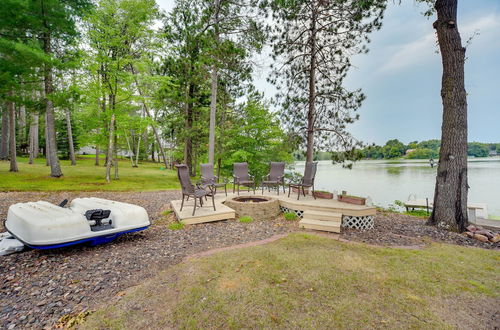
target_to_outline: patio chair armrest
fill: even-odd
[[[199,183],[209,182],[211,181],[210,179],[203,176],[200,177],[200,181],[197,182]]]

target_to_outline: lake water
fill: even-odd
[[[376,205],[387,206],[397,200],[406,201],[410,194],[416,194],[418,199],[428,197],[431,201],[433,197],[437,167],[431,168],[427,160],[367,160],[355,163],[351,170],[345,169],[340,165],[334,165],[329,161],[319,161],[315,184],[316,190],[339,191],[345,190],[349,194],[360,196],[370,196]],[[469,197],[469,202],[486,203],[490,215],[500,215],[500,157],[484,158],[469,159],[468,165]],[[295,172],[304,173],[304,162],[295,162]]]

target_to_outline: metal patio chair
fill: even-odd
[[[233,194],[237,185],[238,194],[239,196],[240,189],[240,185],[248,187],[248,192],[252,187],[255,195],[255,181],[253,177],[249,174],[247,161],[241,163],[233,163]]]
[[[317,162],[306,162],[304,173],[304,175],[300,181],[296,183],[289,183],[288,197],[290,197],[290,192],[291,188],[296,188],[298,191],[298,196],[297,198],[299,201],[301,189],[304,197],[305,197],[305,193],[304,188],[312,188],[312,194],[315,200],[314,191],[314,182],[317,169]]]
[[[214,176],[214,165],[210,163],[206,163],[208,164],[201,164],[201,183],[203,186],[210,187],[208,188],[212,190],[215,195],[218,187],[224,187],[225,194],[227,197],[227,182],[219,182],[218,183],[219,179],[215,174]]]
[[[197,206],[197,201],[199,200],[201,206],[203,206],[203,197],[211,197],[214,211],[216,211],[214,199],[214,192],[211,190],[207,190],[200,185],[194,186],[191,182],[189,174],[189,169],[187,165],[183,164],[178,164],[180,165],[176,165],[177,169],[178,178],[181,184],[182,192],[182,199],[180,211],[182,211],[184,202],[184,198],[187,197],[186,201],[190,197],[194,197],[194,206],[192,214],[194,217]]]
[[[262,184],[261,182],[262,190],[263,195],[265,186],[269,188],[274,186],[277,190],[277,194],[279,195],[280,186],[281,184],[283,188],[283,193],[285,193],[285,185],[284,178],[285,162],[270,162],[270,170],[268,175],[262,177]]]

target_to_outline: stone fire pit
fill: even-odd
[[[275,198],[264,196],[238,196],[226,200],[225,205],[235,210],[236,217],[249,216],[256,220],[262,220],[275,218],[280,212],[279,201]]]

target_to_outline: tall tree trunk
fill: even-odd
[[[219,125],[220,129],[220,136],[217,145],[218,152],[217,171],[217,177],[220,178],[222,159],[221,157],[223,149],[223,143],[225,135],[225,122],[227,109],[226,106],[223,106],[222,111],[220,123]],[[227,104],[227,99],[226,101],[225,99],[223,104]]]
[[[309,70],[309,92],[308,103],[307,126],[307,141],[306,158],[306,162],[312,162],[314,153],[314,134],[315,114],[316,110],[315,106],[316,96],[316,19],[317,15],[315,6],[312,10],[311,29],[310,27],[311,32],[310,47],[311,54]]]
[[[125,132],[125,138],[127,143],[128,151],[129,158],[131,162],[131,166],[133,167],[137,167],[134,162],[134,155],[133,151],[131,147],[130,141],[127,134]]]
[[[457,0],[436,0],[435,7],[437,14],[437,20],[433,25],[436,30],[441,54],[443,67],[441,96],[443,105],[443,115],[441,145],[436,181],[433,210],[429,220],[430,224],[456,231],[464,231],[468,223],[467,206],[468,183],[467,178],[467,106],[466,93],[464,85],[464,73],[465,49],[462,45],[457,25]]]
[[[99,156],[100,150],[98,149],[100,149],[98,145],[96,145],[95,148],[96,152],[95,150],[95,166],[99,166]]]
[[[9,156],[9,110],[7,107],[3,108],[2,117],[2,129],[1,133],[0,150],[0,160],[7,160]]]
[[[14,103],[8,99],[7,103],[7,107],[9,112],[9,130],[10,128],[9,136],[10,170],[10,172],[18,172],[18,168],[16,154],[16,116]],[[9,92],[9,96],[11,96],[13,92]]]
[[[114,179],[117,180],[119,179],[119,168],[117,150],[118,142],[117,144],[118,137],[116,129],[116,121],[115,119],[114,136]]]
[[[49,150],[48,137],[47,119],[47,114],[45,114],[45,129],[44,133],[45,139],[45,152],[46,166],[50,166]]]
[[[211,73],[211,96],[210,111],[209,134],[209,139],[208,162],[214,165],[215,143],[215,126],[216,118],[217,96],[218,82],[217,61],[216,50],[214,53],[214,55]],[[220,0],[214,0],[214,25],[215,43],[216,47],[218,46],[219,36],[219,20]]]
[[[192,162],[193,154],[192,156],[193,150],[192,136],[193,114],[193,102],[192,100],[194,96],[194,84],[189,84],[188,100],[186,106],[186,113],[185,128],[186,132],[184,154],[184,162],[189,168],[190,175],[193,175],[194,171]]]
[[[130,67],[132,72],[134,76],[134,80],[139,94],[141,96],[141,100],[146,114],[149,118],[152,118],[151,114],[143,96],[142,90],[139,85],[136,75],[136,73],[135,69],[131,63]],[[166,168],[168,167],[168,163],[164,147],[162,145],[160,136],[155,126],[151,125],[159,148]],[[145,138],[144,145],[147,146],[147,141]],[[147,151],[146,154],[147,156]]]
[[[71,118],[69,110],[67,110],[66,113],[67,134],[68,137],[69,151],[71,161],[71,165],[74,166],[76,165],[76,159],[74,145],[72,130]]]
[[[149,159],[149,152],[148,148],[149,142],[149,134],[148,129],[146,129],[143,134],[143,136],[144,144],[143,142],[144,148],[144,153],[141,153],[140,156],[142,160],[148,161]]]
[[[139,134],[138,136],[138,141],[137,148],[135,154],[135,167],[138,167],[138,163],[140,151],[141,136]]]
[[[109,127],[109,132],[108,147],[106,161],[106,180],[109,184],[110,182],[110,174],[112,165],[113,153],[113,148],[114,150],[113,143],[114,132],[115,122],[115,116],[116,115],[112,114]]]
[[[214,165],[215,143],[215,127],[216,115],[217,93],[217,83],[218,77],[216,64],[212,65],[211,80],[211,96],[210,111],[209,134],[209,139],[208,162]]]
[[[151,144],[151,160],[154,162],[156,162],[155,157],[155,146],[154,139]]]
[[[38,113],[33,113],[32,115],[29,132],[29,164],[33,164],[35,159],[38,157],[39,147],[39,117]]]
[[[51,170],[51,177],[61,177],[63,174],[61,170],[57,152],[56,133],[55,124],[54,107],[50,97],[54,90],[53,85],[52,68],[50,64],[46,64],[45,67],[44,77],[46,104],[46,117],[47,121],[46,123],[48,139],[46,143],[48,146],[48,154]],[[51,37],[49,33],[45,33],[44,38],[44,52],[47,54],[52,54],[51,45]]]
[[[26,145],[26,109],[24,105],[19,106],[19,120],[18,118],[19,124],[18,134],[19,138],[19,144],[21,148],[25,151]]]

